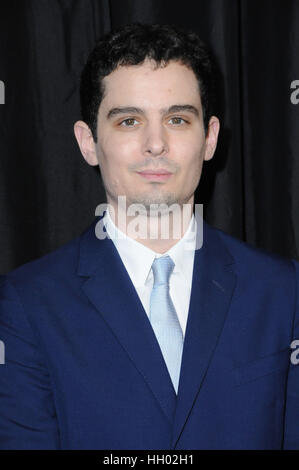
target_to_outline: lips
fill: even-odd
[[[148,175],[165,175],[170,174],[172,173],[164,169],[158,169],[156,170],[147,170],[137,173]]]
[[[148,170],[141,172],[136,172],[143,178],[149,180],[160,182],[166,181],[167,179],[171,177],[172,173],[164,169],[159,169],[155,170]]]

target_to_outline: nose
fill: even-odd
[[[144,135],[143,148],[143,152],[145,155],[158,156],[166,154],[168,151],[168,140],[167,136],[166,131],[161,124],[149,124],[146,129]]]

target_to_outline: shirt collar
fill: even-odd
[[[195,247],[197,224],[193,213],[187,229],[183,237],[165,253],[158,253],[147,247],[141,243],[128,236],[115,225],[107,208],[103,218],[103,222],[109,236],[112,240],[131,278],[133,283],[136,287],[145,285],[149,275],[153,261],[157,257],[169,255],[175,264],[173,273],[185,273],[186,269],[187,261],[193,259]]]

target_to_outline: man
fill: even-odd
[[[5,344],[5,364],[0,367],[0,447],[6,449],[272,449],[299,448],[299,369],[293,349],[299,336],[298,263],[254,248],[208,225],[194,211],[194,193],[200,179],[203,162],[212,158],[217,144],[219,121],[212,111],[213,69],[208,52],[197,36],[170,26],[132,25],[103,37],[92,52],[82,74],[81,87],[82,121],[75,122],[74,131],[83,156],[90,165],[99,165],[107,197],[107,210],[83,234],[54,252],[18,268],[3,278],[1,286],[0,338]],[[169,237],[163,237],[164,227],[169,228]]]

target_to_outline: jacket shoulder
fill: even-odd
[[[213,231],[225,245],[233,258],[237,267],[241,270],[245,270],[248,274],[251,273],[256,277],[269,275],[271,278],[275,275],[290,275],[294,277],[296,260],[281,255],[262,248],[257,247],[234,236],[233,236],[218,228],[213,227],[209,225],[209,229]]]
[[[77,268],[78,260],[78,255],[81,237],[86,233],[91,230],[94,224],[93,224],[79,235],[69,241],[58,248],[36,259],[23,264],[6,274],[1,276],[2,280],[10,280],[10,281],[24,284],[47,277],[59,278],[60,277],[67,278],[65,277],[71,274],[73,275]]]

